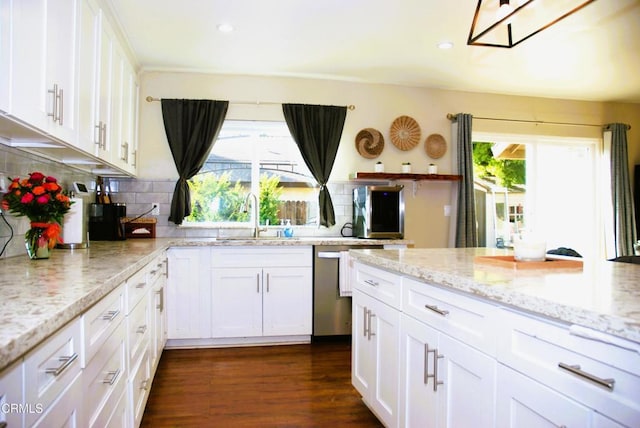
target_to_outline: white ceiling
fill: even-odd
[[[470,91],[598,101],[640,102],[640,0],[597,0],[571,16],[512,49],[467,46],[466,41],[477,4],[475,0],[107,0],[142,70],[182,71],[317,78]],[[538,8],[545,7],[545,3],[576,5],[580,0],[536,0]],[[231,23],[236,29],[230,33],[219,33],[216,28],[219,23]],[[436,45],[445,39],[456,44],[451,50],[439,50]],[[499,0],[483,0],[488,8],[496,8]]]

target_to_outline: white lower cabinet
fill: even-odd
[[[210,274],[210,251],[208,247],[194,247],[184,248],[176,247],[168,250],[167,306],[168,339],[198,339],[211,337],[211,297]]]
[[[23,419],[24,411],[19,411],[18,407],[24,403],[24,394],[23,371],[24,367],[21,360],[3,371],[0,375],[0,426],[13,427],[18,427],[23,426]]]
[[[355,289],[352,296],[353,302],[352,323],[353,327],[352,342],[352,382],[354,386],[362,396],[367,405],[386,426],[395,427],[398,423],[399,325],[400,311],[360,291]]]
[[[494,427],[496,362],[493,358],[409,316],[402,314],[400,325],[400,400],[402,407],[400,414],[400,426],[405,427]]]
[[[530,427],[590,427],[590,410],[586,407],[567,397],[519,373],[512,369],[500,364],[498,368],[497,385],[497,426],[513,428]]]
[[[71,321],[11,366],[0,372],[0,428],[29,427],[55,428],[62,427],[85,427],[106,428],[139,427],[153,378],[166,338],[166,313],[164,309],[164,293],[166,282],[166,254],[163,253],[105,296],[82,314]]]
[[[222,337],[283,336],[290,335],[311,335],[311,314],[312,292],[309,268],[281,267],[279,268],[217,268],[212,271],[212,334],[213,338]]]
[[[309,341],[312,333],[312,246],[251,246],[170,248],[168,254],[167,305],[168,333],[168,347],[184,347],[263,343],[279,343]]]
[[[125,390],[127,374],[125,323],[120,322],[118,327],[107,340],[83,372],[83,387],[87,422],[86,427],[102,428],[110,418],[114,406],[122,396]]]
[[[483,299],[357,262],[352,267],[355,280],[353,296],[352,382],[370,408],[386,426],[455,428],[478,427],[521,427],[640,428],[640,355],[637,343],[580,327],[563,324],[514,309],[507,309],[488,299]]]

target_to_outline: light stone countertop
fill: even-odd
[[[131,239],[124,241],[102,242],[92,241],[89,249],[66,250],[60,249],[54,250],[50,259],[32,261],[25,255],[0,260],[0,370],[5,368],[86,310],[169,247],[202,246],[319,245],[369,245],[412,244],[407,240],[374,240],[334,237],[314,237],[310,238],[240,239],[212,238],[190,239]]]
[[[410,276],[429,283],[471,294],[478,297],[488,299],[500,305],[513,307],[562,322],[590,328],[640,343],[640,265],[626,263],[585,261],[582,268],[524,270],[493,266],[474,261],[476,256],[497,255],[511,255],[511,251],[485,248],[463,249],[409,249],[401,250],[353,250],[349,253],[356,260],[394,272]]]

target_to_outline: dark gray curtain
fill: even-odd
[[[169,99],[162,99],[161,102],[164,125],[167,138],[179,176],[172,199],[169,220],[178,225],[182,223],[184,218],[191,214],[191,204],[190,191],[187,181],[195,175],[202,167],[208,156],[210,151],[224,121],[228,107],[228,101]]]
[[[459,187],[457,205],[457,217],[455,241],[456,248],[473,247],[478,247],[478,236],[474,189],[473,162],[472,123],[472,115],[468,114],[460,113],[455,116],[455,121],[457,128],[457,160],[458,174],[463,175]]]
[[[610,160],[611,180],[611,190],[612,196],[614,237],[616,256],[625,256],[634,254],[633,244],[636,242],[636,233],[634,219],[634,207],[628,163],[627,135],[628,125],[620,123],[613,123],[605,126],[605,131],[611,131],[611,156]]]
[[[335,216],[334,209],[330,195],[326,185],[333,167],[344,125],[346,116],[347,107],[294,104],[283,104],[283,113],[289,129],[296,143],[307,166],[320,186],[319,199],[319,208],[320,224],[324,226],[329,227],[335,224]]]

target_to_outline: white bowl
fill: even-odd
[[[514,257],[516,261],[521,261],[525,262],[530,261],[544,261],[546,258],[546,242],[542,241],[533,241],[516,239],[514,242]]]

